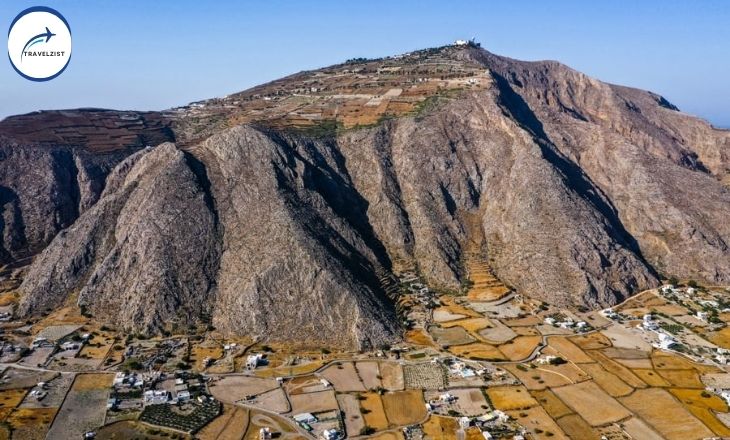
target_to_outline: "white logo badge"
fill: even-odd
[[[29,80],[36,81],[48,81],[60,75],[68,65],[71,57],[72,41],[70,28],[64,17],[56,10],[46,7],[32,7],[21,12],[11,23],[8,35],[8,54],[12,66],[20,75]]]

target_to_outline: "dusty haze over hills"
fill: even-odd
[[[392,272],[414,263],[430,285],[457,292],[464,281],[466,249],[478,248],[498,278],[523,294],[561,305],[608,306],[669,276],[712,283],[730,283],[730,132],[683,113],[657,94],[600,82],[554,61],[522,63],[470,45],[432,49],[376,60],[359,60],[291,76],[237,94],[159,113],[82,110],[37,113],[9,118],[0,123],[0,195],[2,199],[2,262],[9,263],[34,255],[21,289],[21,314],[40,314],[73,300],[95,315],[130,331],[155,332],[169,325],[210,321],[224,332],[284,340],[310,339],[341,346],[373,346],[397,339],[400,332],[394,302],[383,290]]]

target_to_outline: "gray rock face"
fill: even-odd
[[[39,313],[75,297],[93,313],[132,331],[155,331],[170,323],[186,325],[210,318],[222,331],[273,340],[303,340],[335,345],[366,347],[388,342],[400,334],[391,298],[386,297],[377,278],[401,262],[415,263],[431,285],[457,290],[464,277],[463,261],[468,242],[480,241],[495,272],[504,281],[525,294],[562,305],[606,306],[658,283],[661,275],[719,283],[730,283],[730,194],[721,181],[727,177],[730,134],[682,113],[658,95],[599,82],[554,62],[525,63],[470,48],[454,52],[453,61],[478,64],[492,76],[489,86],[440,97],[428,111],[333,135],[313,136],[304,132],[243,125],[218,131],[203,142],[186,144],[182,152],[170,143],[136,153],[121,162],[105,180],[87,165],[89,158],[59,155],[66,165],[55,167],[52,153],[35,156],[34,150],[11,150],[14,163],[37,162],[38,176],[11,175],[7,165],[0,166],[0,176],[9,188],[37,188],[38,196],[26,190],[31,206],[24,206],[4,192],[4,240],[7,257],[21,240],[16,213],[21,206],[23,222],[44,217],[38,213],[52,193],[57,220],[50,223],[34,220],[33,242],[40,246],[68,225],[34,261],[22,286],[21,313]],[[53,191],[75,166],[78,193]]]
[[[110,170],[126,156],[129,152],[116,152],[101,154],[92,154],[76,148],[60,147],[51,148],[32,146],[19,146],[4,142],[0,146],[0,203],[2,211],[0,226],[2,233],[0,248],[0,263],[4,264],[32,255],[45,247],[59,231],[71,225],[78,216],[97,201],[104,186],[105,179]]]
[[[58,307],[73,293],[78,293],[78,303],[89,308],[90,312],[126,329],[145,331],[159,330],[171,322],[185,324],[197,321],[211,310],[211,288],[218,260],[217,231],[213,214],[206,205],[204,192],[183,153],[170,144],[164,144],[159,147],[134,154],[121,163],[108,178],[108,182],[100,201],[83,214],[71,227],[61,232],[56,238],[34,261],[21,287],[26,294],[20,303],[19,312],[26,313]]]

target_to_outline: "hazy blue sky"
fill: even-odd
[[[228,94],[293,72],[328,65],[358,56],[375,57],[444,44],[458,38],[476,37],[489,51],[521,59],[556,59],[601,80],[648,89],[661,94],[687,112],[699,115],[721,126],[730,127],[730,1],[676,1],[668,0],[614,1],[410,1],[243,1],[34,1],[1,0],[0,21],[6,28],[21,10],[41,3],[64,13],[72,28],[74,48],[70,66],[61,76],[45,84],[27,81],[15,73],[6,57],[0,68],[0,117],[34,110],[86,106],[131,109],[162,109],[200,99]]]

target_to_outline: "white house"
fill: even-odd
[[[315,416],[310,413],[299,413],[301,414],[294,415],[293,418],[296,422],[301,423],[315,423],[317,420]]]

